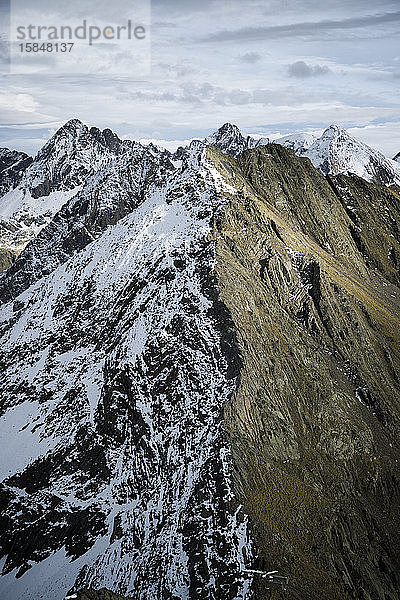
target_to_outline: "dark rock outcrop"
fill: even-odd
[[[2,195],[10,189],[16,187],[21,180],[24,173],[31,163],[33,159],[23,152],[13,151],[6,148],[0,148],[0,195]]]

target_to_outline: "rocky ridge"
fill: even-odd
[[[90,128],[74,118],[58,130],[33,159],[22,153],[11,152],[4,148],[0,157],[1,190],[0,209],[0,269],[8,267],[25,247],[53,218],[67,201],[79,191],[88,178],[104,166],[119,157],[129,154],[133,155],[143,149],[137,142],[122,141],[109,129],[102,131],[94,127]]]
[[[0,592],[27,600],[41,595],[62,599],[69,587],[105,587],[136,598],[248,598],[252,575],[245,570],[253,554],[244,516],[232,496],[230,452],[222,431],[222,407],[232,394],[239,366],[226,309],[219,303],[212,273],[213,243],[208,240],[210,218],[224,196],[219,179],[204,160],[202,147],[181,170],[163,164],[161,156],[143,156],[138,163],[105,165],[29,246],[5,274],[1,315],[1,361],[5,383],[1,397],[4,433],[11,419],[18,430],[3,461],[1,548],[6,555]],[[105,224],[102,201],[117,199],[124,212],[108,213]],[[95,235],[81,241],[88,219]],[[75,224],[79,235],[68,235]],[[39,254],[47,260],[34,263]],[[95,192],[96,206],[90,201]],[[56,221],[58,234],[52,232]]]
[[[225,181],[241,192],[233,195],[216,223],[217,249],[216,269],[222,298],[235,322],[243,364],[239,388],[226,410],[225,420],[237,469],[234,488],[253,524],[260,571],[277,569],[288,575],[293,598],[355,599],[396,598],[398,565],[399,439],[399,318],[400,312],[399,269],[391,251],[392,243],[399,251],[399,192],[382,190],[353,176],[323,177],[309,162],[296,158],[291,152],[275,144],[244,154],[236,161],[211,150]],[[256,589],[256,598],[269,598],[264,581],[260,577]],[[275,590],[274,598],[288,598]],[[355,227],[362,239],[353,234]]]

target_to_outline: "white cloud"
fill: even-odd
[[[348,130],[352,135],[365,143],[379,150],[392,159],[400,150],[400,121],[395,122],[390,122],[377,125],[367,125],[363,127],[351,127]]]
[[[0,93],[0,110],[10,111],[14,110],[18,113],[21,112],[28,113],[32,113],[36,111],[38,104],[30,94],[26,93],[22,93],[8,92],[4,91]]]

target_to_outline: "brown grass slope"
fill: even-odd
[[[325,177],[307,160],[280,146],[272,145],[246,152],[236,160],[210,147],[207,155],[229,184],[239,190],[237,194],[224,194],[228,200],[213,227],[217,256],[216,269],[221,297],[232,315],[243,365],[239,387],[226,413],[226,430],[233,446],[236,492],[252,522],[258,551],[260,568],[288,575],[294,597],[317,600],[397,600],[399,596],[400,539],[399,506],[400,477],[399,428],[400,419],[399,368],[400,315],[398,271],[400,213],[398,193],[369,184],[355,177]],[[271,597],[260,577],[256,597],[260,599]],[[291,597],[292,593],[273,591],[272,598]]]

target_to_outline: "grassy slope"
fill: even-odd
[[[237,161],[209,148],[209,155],[225,178],[241,192],[231,197],[214,229],[217,248],[217,268],[222,299],[229,308],[236,326],[238,343],[244,361],[239,389],[226,414],[226,426],[233,445],[236,467],[236,490],[253,522],[262,569],[277,569],[290,577],[291,585],[304,598],[327,600],[351,598],[396,598],[399,527],[397,512],[400,479],[398,442],[400,409],[398,379],[400,332],[398,290],[393,284],[397,271],[383,260],[382,244],[394,242],[385,220],[373,215],[379,242],[368,240],[369,255],[361,253],[351,231],[352,223],[335,188],[307,160],[297,158],[291,151],[272,145],[243,155]],[[365,190],[359,181],[348,178],[354,196],[358,192],[360,204]],[[390,202],[390,193],[366,184],[382,202]],[[263,581],[259,581],[258,598],[268,597]],[[399,222],[395,203],[389,205]]]

